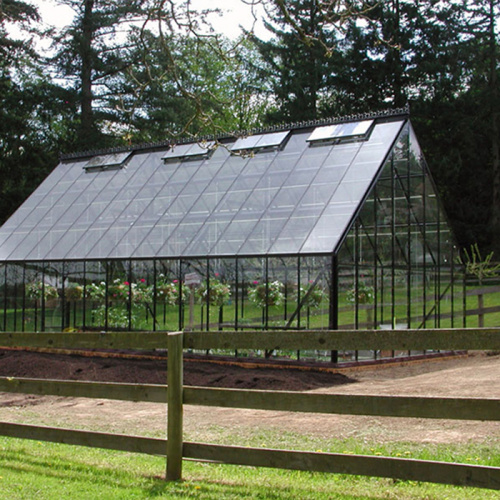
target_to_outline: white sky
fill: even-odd
[[[254,17],[252,14],[251,7],[240,0],[192,0],[192,3],[195,8],[219,8],[225,12],[222,16],[213,16],[211,21],[215,30],[226,35],[230,38],[236,38],[241,32],[240,25],[249,31],[252,27],[254,22]],[[69,24],[73,16],[73,12],[71,8],[67,6],[58,4],[57,0],[32,0],[33,4],[38,7],[45,24],[61,28]],[[262,38],[267,38],[269,34],[260,22],[255,25],[255,31],[257,35]],[[258,12],[259,19],[263,16],[261,7]]]

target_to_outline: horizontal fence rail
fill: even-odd
[[[123,435],[83,430],[66,429],[32,425],[0,422],[0,435],[17,438],[59,443],[64,444],[75,445],[144,454],[166,456],[166,445],[167,441],[163,439]]]
[[[133,384],[77,381],[4,377],[0,377],[0,392],[7,392],[28,394],[91,398],[140,402],[167,403],[167,385],[145,384]]]
[[[200,460],[207,460],[238,465],[279,468],[283,469],[361,475],[447,484],[495,489],[500,489],[500,468],[493,467],[420,460],[386,457],[281,450],[228,446],[185,443],[184,448],[185,457]]]
[[[500,421],[500,400],[475,398],[455,398],[392,396],[346,395],[307,393],[294,392],[194,387],[184,386],[183,404],[190,405],[246,409],[253,409],[331,414],[338,414],[445,419]],[[0,392],[91,398],[140,402],[167,403],[167,386],[151,384],[131,384],[33,379],[0,377]]]
[[[277,331],[270,332],[236,331],[208,332],[189,332],[185,333],[184,347],[195,349],[255,349],[278,350],[282,349],[297,350],[375,350],[379,349],[396,350],[500,350],[500,328],[472,328],[470,329],[437,329],[415,330],[363,330]]]
[[[381,349],[404,350],[500,350],[500,328],[471,328],[465,329],[388,330],[331,330],[271,331],[246,331],[188,332],[184,333],[183,347],[202,350],[209,349],[323,350],[374,350]],[[82,349],[128,349],[151,350],[166,347],[168,334],[155,332],[108,333],[8,333],[0,332],[0,346],[11,347],[63,348]]]
[[[402,417],[500,421],[500,400],[472,398],[455,398],[384,396],[344,395],[273,391],[230,389],[211,389],[195,387],[184,387],[184,404],[247,409],[254,409],[318,413]]]
[[[279,468],[283,469],[371,476],[420,481],[495,489],[500,489],[500,480],[499,469],[494,467],[389,457],[368,456],[318,452],[290,451],[261,448],[257,449],[244,447],[185,442],[183,446],[183,457],[187,459],[247,466]],[[164,439],[112,434],[99,432],[64,429],[23,424],[0,423],[0,434],[9,437],[91,447],[160,456],[166,456],[168,441]]]
[[[386,457],[264,449],[182,442],[182,419],[183,405],[201,405],[265,410],[313,412],[317,413],[500,421],[500,399],[346,395],[190,387],[184,387],[182,381],[182,349],[293,349],[310,350],[373,349],[500,350],[500,328],[480,329],[367,331],[276,331],[160,333],[0,333],[0,346],[11,347],[64,348],[81,349],[152,349],[168,347],[168,385],[106,383],[0,377],[0,392],[8,392],[168,403],[167,440],[0,422],[0,434],[9,436],[167,456],[167,479],[180,479],[182,459],[206,460],[223,463],[373,476],[500,489],[500,468]]]
[[[160,348],[165,348],[167,345],[168,333],[164,332],[160,333],[156,332],[106,332],[102,333],[88,332],[39,332],[35,333],[25,332],[20,333],[0,332],[0,346],[9,347],[57,348],[86,349],[125,349],[152,350]]]

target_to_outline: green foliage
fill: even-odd
[[[107,296],[110,301],[121,302],[128,302],[130,298],[133,303],[142,304],[150,304],[153,300],[153,287],[147,284],[144,278],[140,279],[136,282],[131,283],[118,278],[108,285],[107,292]],[[90,283],[86,288],[89,298],[98,301],[103,301],[106,297],[106,282],[102,281],[99,283]]]
[[[254,282],[254,286],[248,290],[248,294],[249,300],[262,309],[267,306],[272,307],[281,305],[284,301],[285,296],[284,293],[284,285],[280,281],[276,280],[268,283],[262,283]]]
[[[181,36],[175,33],[161,38],[150,31],[142,31],[131,35],[131,49],[130,58],[136,61],[133,67],[112,82],[113,94],[112,106],[118,110],[123,128],[123,134],[127,141],[164,141],[166,137],[176,137],[189,135],[200,136],[250,128],[260,125],[259,109],[262,105],[262,99],[254,97],[254,89],[259,83],[257,77],[252,71],[249,62],[256,57],[254,48],[243,41],[237,44],[221,37],[216,39],[203,37]]]
[[[40,281],[32,282],[26,285],[26,296],[31,299],[41,299],[43,296],[45,300],[53,299],[58,297],[57,289],[53,286],[47,283]]]
[[[356,303],[361,304],[373,304],[375,296],[374,287],[367,285],[363,282],[359,282],[357,287],[358,288],[354,287],[347,291],[346,296],[347,301],[354,304]]]
[[[182,299],[185,303],[190,294],[189,288],[183,283],[179,283],[178,280],[171,281],[166,279],[165,275],[160,274],[156,284],[156,295],[157,299],[160,303],[164,303],[168,305],[179,305],[181,298],[180,294],[182,293]]]
[[[323,288],[313,283],[310,283],[305,286],[300,286],[300,300],[303,301],[303,305],[310,308],[314,309],[318,309],[321,305],[323,301],[327,298],[327,295]]]
[[[72,301],[80,300],[83,296],[83,287],[80,285],[74,284],[70,285],[64,289],[64,294],[65,300]]]
[[[275,123],[308,120],[331,114],[331,109],[322,113],[323,104],[330,99],[335,100],[338,90],[338,76],[340,72],[340,40],[335,26],[329,26],[319,11],[318,2],[311,0],[295,0],[287,3],[288,19],[279,8],[274,10],[271,17],[265,24],[273,37],[268,40],[261,40],[254,36],[252,40],[261,54],[264,63],[261,67],[262,80],[267,81],[277,103],[266,112],[268,122]],[[300,33],[307,33],[307,39],[301,38]],[[293,22],[294,29],[289,28]]]
[[[494,252],[491,252],[483,258],[477,243],[470,246],[470,252],[465,249],[463,251],[464,257],[459,257],[459,261],[465,268],[466,273],[471,275],[477,278],[480,285],[482,284],[484,279],[487,278],[497,277],[500,273],[500,263],[496,264],[492,263]]]
[[[129,328],[129,312],[126,307],[120,306],[107,307],[107,322],[108,328]],[[104,304],[92,310],[93,319],[95,324],[99,326],[104,326],[106,323],[106,305]],[[131,312],[130,317],[131,324],[133,325],[136,319],[134,315]]]
[[[227,284],[222,282],[217,279],[211,279],[208,283],[205,281],[195,290],[200,304],[206,304],[208,299],[209,304],[217,307],[221,307],[229,301],[231,294],[230,286]]]

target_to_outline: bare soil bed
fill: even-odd
[[[151,352],[142,359],[137,355],[126,353],[96,353],[88,352],[76,355],[30,351],[0,349],[0,376],[35,378],[154,384],[167,384],[167,358]],[[193,386],[224,387],[300,391],[355,382],[351,377],[338,373],[326,373],[306,365],[299,369],[283,369],[275,367],[276,363],[267,364],[257,360],[252,364],[259,368],[250,369],[227,360],[200,356],[186,359],[184,371],[184,384]]]
[[[186,361],[184,379],[186,385],[282,390],[312,391],[321,393],[407,395],[447,397],[500,398],[500,356],[489,356],[483,353],[475,353],[468,356],[384,366],[341,370],[337,373],[316,371],[311,368],[245,367],[221,364],[215,360],[194,359]],[[296,432],[316,437],[354,438],[366,443],[387,442],[454,443],[473,441],[492,444],[500,442],[500,423],[494,422],[390,418],[341,415],[328,415],[202,407],[186,407],[185,414],[186,439],[194,441],[219,441],[227,434],[237,434],[244,444],[245,437],[263,434],[263,446],[267,431]],[[161,436],[165,435],[166,411],[164,404],[142,403],[0,393],[0,420],[138,434]],[[105,358],[6,350],[0,350],[0,376],[163,384],[166,382],[166,360],[156,356],[146,360]]]

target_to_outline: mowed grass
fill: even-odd
[[[439,500],[500,499],[500,492],[491,490],[365,477],[201,463],[185,461],[183,467],[183,481],[169,483],[165,481],[165,458],[144,455],[1,437],[0,442],[0,499],[38,499],[70,498],[75,500],[96,499],[201,498],[206,499],[232,499],[245,498],[268,499],[433,499]],[[328,441],[323,451],[363,452],[368,454],[451,461],[500,466],[498,445],[485,444],[451,445],[432,448],[394,444],[389,447],[367,447],[354,441]],[[302,440],[300,435],[286,435],[287,439],[294,438],[296,448],[318,445],[319,441]],[[278,437],[269,435],[269,441],[274,445]]]

